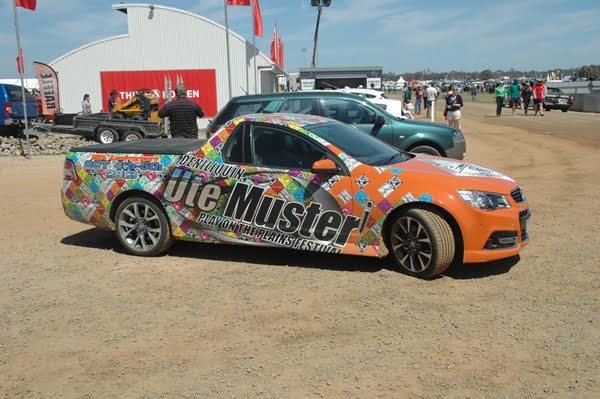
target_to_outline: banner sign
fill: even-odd
[[[381,78],[367,78],[367,84],[366,88],[370,88],[369,89],[373,87],[375,89],[381,89]]]
[[[315,87],[315,79],[301,79],[301,90],[313,90]]]
[[[216,115],[217,111],[216,86],[216,76],[214,68],[209,70],[168,70],[146,71],[119,71],[101,72],[102,105],[104,111],[107,111],[108,96],[113,89],[117,91],[117,95],[123,102],[133,98],[140,89],[147,89],[159,98],[159,103],[163,103],[166,98],[175,98],[174,88],[167,94],[164,89],[166,80],[173,82],[182,82],[187,88],[187,98],[201,106],[205,113],[205,117],[212,117]]]
[[[53,115],[60,111],[59,95],[58,80],[56,72],[48,65],[34,61],[33,64],[34,71],[38,81],[42,106],[42,115]]]

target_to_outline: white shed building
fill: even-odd
[[[93,111],[105,110],[109,92],[114,88],[123,99],[130,98],[138,89],[145,88],[164,95],[165,78],[171,78],[173,89],[181,77],[188,90],[188,97],[201,105],[206,113],[199,127],[205,127],[208,119],[229,101],[229,88],[227,66],[226,27],[207,18],[182,10],[158,5],[142,4],[115,4],[112,9],[128,14],[128,34],[111,37],[82,46],[58,58],[50,63],[58,75],[61,106],[64,112],[80,112],[83,93],[91,94]],[[231,96],[247,94],[275,92],[277,86],[277,75],[284,72],[243,37],[229,30],[231,82]],[[254,72],[254,56],[256,60],[257,73]]]

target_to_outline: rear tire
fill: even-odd
[[[96,139],[99,143],[106,144],[107,144],[119,141],[119,137],[117,132],[113,129],[108,127],[99,127],[96,134]]]
[[[455,239],[451,228],[447,222],[439,215],[430,211],[422,209],[410,209],[397,216],[390,227],[388,239],[390,254],[399,269],[409,275],[420,278],[428,278],[444,272],[452,263],[455,252]]]
[[[118,208],[115,217],[116,233],[117,237],[123,246],[129,253],[139,256],[154,256],[167,250],[173,242],[173,238],[171,232],[169,222],[162,207],[149,199],[141,197],[131,197],[122,202]]]
[[[134,131],[126,131],[122,136],[122,141],[128,142],[131,141],[135,141],[143,139],[143,135],[138,132]]]
[[[565,113],[568,112],[568,109],[562,109],[561,111]]]

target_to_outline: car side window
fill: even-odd
[[[278,102],[274,100],[263,100],[265,101],[260,101],[245,103],[238,103],[223,115],[223,122],[236,117],[256,113],[271,113],[275,112],[275,109]]]
[[[254,113],[262,113],[264,108],[269,102],[263,101],[262,102],[250,103],[244,103],[239,105],[232,115],[232,118],[243,115]]]
[[[307,139],[301,137],[284,128],[269,125],[253,124],[251,128],[250,140],[251,142],[253,165],[283,169],[310,170],[315,161],[327,158],[328,154],[326,149],[318,146]]]
[[[360,103],[344,99],[323,98],[324,116],[335,119],[350,124],[375,124],[377,114],[372,110]]]
[[[234,164],[242,164],[249,163],[251,158],[250,146],[248,138],[248,135],[244,135],[244,131],[248,124],[246,123],[240,123],[230,135],[226,143],[223,153],[226,162]]]
[[[298,99],[289,99],[285,101],[282,107],[278,112],[287,113],[294,113],[305,114],[318,115],[317,111],[316,100],[313,98],[302,98]]]

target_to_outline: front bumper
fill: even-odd
[[[463,137],[462,139],[453,139],[453,147],[449,149],[446,150],[446,154],[448,158],[458,159],[461,160],[465,158],[466,154],[466,141]]]
[[[493,211],[484,211],[473,209],[473,216],[459,221],[463,236],[464,252],[463,263],[470,263],[487,262],[506,258],[518,255],[521,249],[530,243],[529,222],[531,214],[527,203],[521,204],[511,203],[512,208]]]
[[[544,106],[544,108],[549,109],[554,109],[561,110],[566,109],[566,110],[570,109],[570,108],[572,104],[564,103],[545,103]]]

